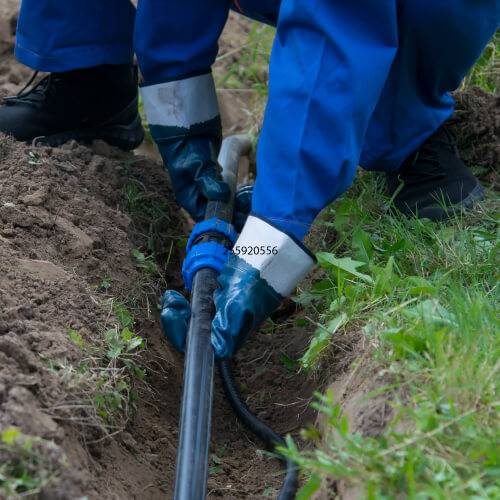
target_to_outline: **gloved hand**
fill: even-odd
[[[162,328],[167,338],[171,341],[175,348],[181,352],[185,352],[186,338],[188,323],[191,313],[190,305],[184,297],[178,292],[174,290],[168,290],[163,294],[161,305],[162,309],[161,316],[161,322]]]
[[[211,72],[193,77],[151,85],[142,85],[141,90],[146,114],[152,135],[158,146],[164,162],[169,172],[176,198],[180,205],[188,211],[195,221],[201,221],[204,217],[207,200],[225,201],[229,198],[230,192],[228,185],[217,178],[217,155],[222,141],[222,129],[214,83]]]
[[[221,286],[214,294],[216,314],[212,324],[211,341],[217,359],[228,359],[243,344],[248,335],[259,326],[312,268],[316,261],[315,257],[297,240],[259,216],[251,213],[233,249],[234,253],[224,266],[218,279]],[[180,351],[184,352],[189,306],[186,300],[177,292],[167,291],[162,302],[162,326],[167,336]]]
[[[283,299],[290,294],[297,284],[314,266],[316,259],[300,242],[263,218],[255,214],[250,214],[240,235],[233,248],[233,253],[223,268],[218,279],[221,286],[214,294],[216,313],[212,324],[211,341],[217,359],[228,359],[241,347],[249,334],[256,329],[278,306]]]

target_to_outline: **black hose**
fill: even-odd
[[[231,372],[228,361],[218,361],[219,370],[223,382],[223,386],[232,408],[242,422],[253,432],[266,442],[268,446],[274,447],[278,445],[286,447],[284,439],[255,416],[244,402],[235,386],[234,379]],[[282,458],[287,470],[283,484],[277,500],[291,500],[295,498],[296,493],[298,486],[298,466],[291,460]]]

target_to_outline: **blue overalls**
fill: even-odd
[[[347,190],[353,179],[358,164],[369,170],[393,171],[451,115],[454,103],[448,92],[456,88],[498,27],[500,19],[500,0],[308,0],[195,0],[179,2],[164,0],[140,0],[137,10],[126,0],[23,0],[18,25],[16,55],[21,62],[41,71],[62,71],[108,63],[126,63],[131,61],[135,50],[146,83],[164,82],[199,73],[211,66],[217,54],[217,43],[230,8],[277,26],[270,66],[269,97],[258,147],[257,175],[252,204],[252,211],[272,220],[301,240],[320,209]]]

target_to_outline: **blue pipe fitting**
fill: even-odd
[[[224,265],[227,261],[230,255],[228,249],[219,243],[214,241],[210,242],[205,242],[197,244],[190,250],[183,263],[182,274],[186,290],[191,291],[193,276],[200,268],[211,268],[220,273]]]
[[[214,217],[203,221],[196,224],[191,234],[186,247],[187,255],[183,262],[182,273],[184,283],[187,291],[191,290],[193,276],[200,268],[211,268],[220,273],[222,268],[229,258],[230,253],[226,247],[216,241],[204,242],[193,245],[194,242],[202,233],[215,231],[220,233],[227,237],[234,244],[238,235],[233,226],[229,223]]]
[[[238,234],[235,230],[232,224],[224,221],[215,217],[196,223],[187,242],[186,249],[186,253],[190,254],[189,253],[194,242],[198,236],[205,232],[210,232],[212,231],[219,232],[226,236],[231,240],[234,245],[238,236]]]

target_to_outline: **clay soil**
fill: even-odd
[[[43,465],[54,477],[33,497],[50,500],[99,499],[160,499],[172,498],[184,360],[163,337],[157,305],[164,288],[183,289],[180,270],[184,253],[179,241],[188,236],[191,224],[176,204],[164,166],[154,158],[119,151],[104,144],[81,145],[71,142],[59,148],[33,147],[0,135],[0,432],[13,427],[37,443],[46,459]],[[366,361],[358,364],[356,376],[350,376],[349,365],[366,350],[360,332],[351,332],[333,355],[320,380],[298,373],[288,360],[298,360],[312,330],[295,326],[302,314],[289,299],[273,316],[276,327],[254,334],[232,362],[233,370],[246,402],[261,419],[283,435],[289,433],[300,443],[299,431],[317,418],[309,406],[314,390],[332,383],[340,400],[352,414],[355,429],[374,436],[384,425],[387,418],[384,400],[354,411],[352,402],[360,397],[360,387],[372,374]],[[84,346],[100,345],[104,330],[119,326],[109,300],[124,302],[136,321],[131,328],[146,344],[137,359],[147,375],[132,382],[137,398],[115,428],[85,407],[75,397],[74,388],[55,366],[80,367],[88,354],[70,337],[68,327],[82,337]],[[209,498],[275,498],[281,482],[279,461],[262,452],[263,444],[237,421],[223,395],[216,376],[207,492]],[[462,136],[471,162],[486,169],[485,180],[495,183],[499,175],[490,167],[498,165],[499,101],[479,90],[473,90],[459,98],[461,117],[478,125]],[[13,49],[18,0],[0,0],[0,93],[15,94],[29,78],[32,71],[16,62]],[[221,97],[226,130],[237,131],[246,125],[241,100]],[[125,191],[131,187],[161,208],[161,216],[137,215]],[[149,277],[136,265],[135,248],[146,253],[153,248],[162,272]],[[228,32],[228,47],[246,30],[238,20]],[[476,109],[488,108],[488,122]],[[373,384],[365,385],[367,391],[373,390]]]

